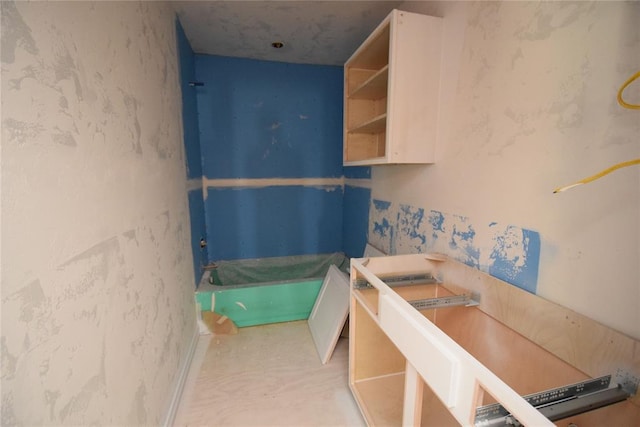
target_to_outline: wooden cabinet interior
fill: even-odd
[[[387,100],[389,63],[390,23],[382,28],[359,55],[353,58],[345,69],[346,112],[345,161],[358,161],[373,158],[381,158],[385,156],[387,108]]]
[[[391,293],[405,301],[459,294],[466,285],[483,292],[479,307],[452,307],[423,310],[418,313],[434,325],[462,349],[451,360],[463,361],[465,351],[519,396],[567,385],[605,374],[615,366],[631,368],[636,374],[640,367],[640,342],[627,337],[585,318],[581,318],[580,328],[589,328],[596,335],[590,337],[575,329],[575,313],[518,289],[490,276],[451,260],[434,264],[420,256],[369,258],[368,271],[388,272],[395,267],[402,274],[422,262],[425,268],[432,268],[443,280],[441,284],[419,284],[390,288],[354,288],[355,278],[362,279],[359,260],[352,261],[351,297],[350,352],[350,386],[368,425],[391,425],[412,424],[405,417],[415,417],[415,424],[437,426],[473,424],[473,417],[461,421],[452,415],[465,392],[459,386],[457,398],[444,403],[420,375],[415,376],[418,385],[411,386],[408,380],[414,365],[419,366],[421,360],[414,360],[420,345],[408,352],[397,335],[401,332],[384,324],[391,306],[383,303]],[[572,423],[580,426],[631,425],[640,418],[640,400],[637,396],[626,401],[554,422],[561,427]],[[475,406],[494,403],[496,394],[489,383],[472,391]],[[610,347],[603,351],[564,357],[569,347],[574,351],[578,348],[587,350],[595,344],[587,341],[605,336]],[[548,328],[546,321],[534,322],[536,308],[542,317],[556,311],[553,315],[566,317],[568,322],[556,324],[554,329],[542,332],[538,328]],[[528,311],[518,311],[521,304],[527,304]],[[441,370],[443,366],[433,365],[428,369]],[[514,307],[502,305],[506,302],[515,302]],[[518,315],[519,320],[510,321],[511,315]],[[466,372],[462,361],[459,372]],[[405,327],[401,334],[410,332]]]
[[[432,163],[435,140],[436,112],[438,97],[440,50],[440,33],[441,19],[432,17],[394,10],[367,39],[345,64],[344,75],[345,80],[344,127],[344,164],[351,165],[397,163]]]

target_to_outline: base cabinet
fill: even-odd
[[[606,328],[602,330],[617,353],[608,355],[601,361],[602,354],[593,354],[589,364],[602,372],[587,373],[579,360],[574,363],[559,356],[569,346],[584,346],[574,336],[572,325],[557,325],[556,330],[542,333],[529,323],[529,337],[517,323],[501,320],[509,318],[512,309],[522,313],[518,304],[541,310],[555,309],[564,317],[564,309],[518,289],[506,283],[452,260],[430,261],[420,254],[357,260],[352,260],[350,307],[350,348],[349,383],[355,399],[368,425],[375,426],[419,425],[426,426],[492,425],[476,420],[476,408],[500,402],[522,425],[595,426],[611,425],[624,426],[637,425],[640,415],[640,402],[637,396],[599,409],[574,415],[553,422],[524,400],[522,396],[588,381],[615,366],[625,366],[640,369],[639,355],[632,349],[640,347],[640,343]],[[475,306],[449,306],[419,309],[408,303],[451,299],[470,294],[481,294],[480,304]],[[414,277],[413,283],[390,287],[383,281],[393,277]],[[423,275],[444,278],[440,283],[423,283],[414,278]],[[557,335],[546,348],[534,338],[544,336],[546,342],[555,331]],[[516,307],[501,306],[507,300]],[[592,326],[585,319],[580,326]],[[594,334],[600,333],[594,321]],[[523,313],[525,324],[531,320]]]

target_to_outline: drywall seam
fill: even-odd
[[[203,188],[231,188],[235,187],[246,188],[256,188],[278,186],[343,186],[345,181],[343,177],[337,178],[251,178],[229,179],[212,179],[203,177],[202,182]]]
[[[350,186],[355,187],[366,188],[370,189],[371,187],[371,180],[369,179],[361,179],[349,178],[345,178],[344,180],[344,184]]]
[[[193,331],[189,346],[182,363],[177,377],[174,384],[172,396],[163,424],[166,427],[173,426],[185,385],[190,369],[194,356],[200,334],[199,333],[199,328],[197,323],[197,319],[195,319]]]

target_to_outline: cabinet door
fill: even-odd
[[[349,279],[347,275],[338,269],[335,265],[331,265],[322,286],[308,320],[309,328],[322,364],[326,364],[330,359],[347,318],[349,310]]]

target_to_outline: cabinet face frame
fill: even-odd
[[[343,165],[410,164],[434,163],[437,130],[437,110],[439,99],[439,89],[442,19],[403,11],[393,10],[356,51],[344,65],[344,114]]]

